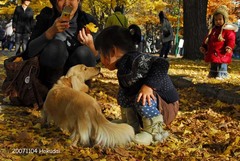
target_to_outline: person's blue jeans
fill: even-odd
[[[220,65],[217,77],[222,78],[227,78],[228,76],[228,74],[227,69],[228,65],[224,63]]]
[[[223,63],[222,64],[218,63],[211,63],[210,70],[208,77],[213,78],[219,77],[220,78],[227,78],[228,76],[227,68],[227,64]]]

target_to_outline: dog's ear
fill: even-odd
[[[79,91],[88,92],[89,88],[84,82],[84,79],[83,79],[79,76],[74,75],[70,77],[71,79],[72,88],[75,90]]]

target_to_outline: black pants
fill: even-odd
[[[86,46],[81,46],[77,47],[74,51],[70,52],[68,50],[65,43],[63,41],[54,39],[45,47],[41,53],[39,58],[41,70],[40,68],[40,80],[50,89],[55,82],[63,75],[67,72],[69,68],[75,65],[80,64],[84,64],[87,66],[95,66],[96,64],[96,58],[89,48]]]
[[[171,41],[166,42],[162,43],[162,48],[160,53],[160,57],[162,57],[167,58],[168,56],[168,54],[171,48]]]
[[[24,50],[25,52],[26,48],[29,38],[30,34],[27,33],[25,34],[16,33],[15,36],[15,50],[17,55],[19,51],[20,53],[19,49],[20,51],[20,46],[22,45],[23,52]]]

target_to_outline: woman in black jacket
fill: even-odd
[[[79,64],[84,64],[87,66],[95,66],[98,58],[98,54],[95,49],[93,41],[93,37],[91,33],[86,32],[85,26],[91,22],[96,25],[97,23],[94,17],[88,14],[81,10],[80,6],[81,0],[49,0],[54,8],[45,7],[41,12],[36,18],[37,20],[36,25],[33,31],[29,42],[27,51],[24,57],[33,57],[39,54],[40,68],[40,80],[50,89],[60,76],[64,75],[70,67]],[[70,6],[72,9],[69,16],[61,16],[63,10],[65,6]]]

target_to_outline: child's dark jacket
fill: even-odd
[[[144,84],[150,87],[156,91],[161,97],[163,99],[168,103],[172,103],[178,101],[179,97],[177,92],[168,74],[169,64],[165,59],[153,56],[148,54],[144,54],[136,52],[130,52],[126,54],[117,62],[116,66],[117,66],[118,71],[117,75],[119,82],[119,83],[124,92],[124,94],[128,96],[132,96],[137,95],[142,85]]]

